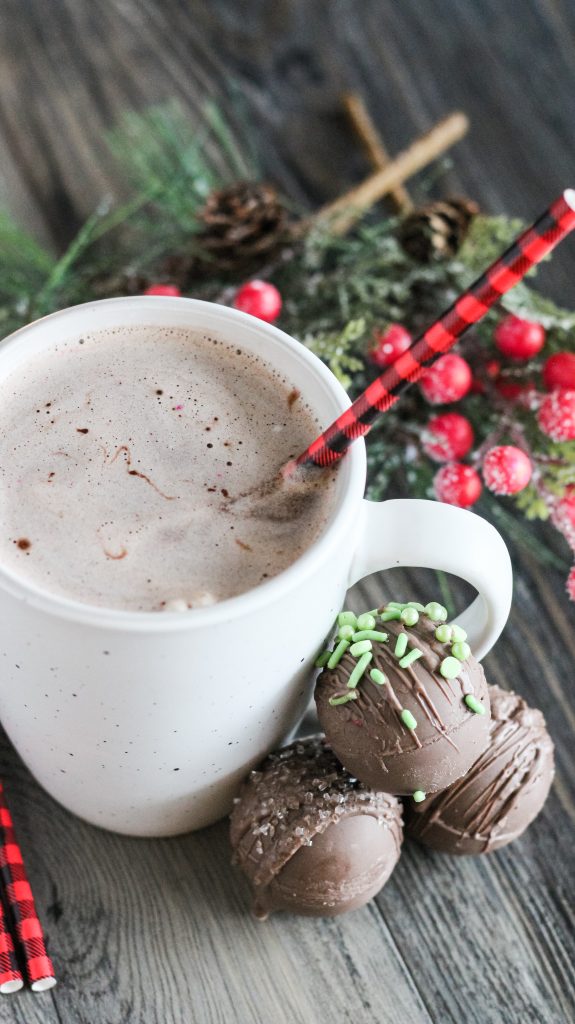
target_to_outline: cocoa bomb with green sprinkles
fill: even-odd
[[[401,803],[394,796],[370,790],[344,770],[321,736],[314,736],[298,741],[270,755],[248,776],[235,800],[230,823],[230,837],[234,860],[250,881],[253,893],[253,914],[263,921],[271,911],[283,910],[308,916],[333,916],[363,906],[381,889],[398,861],[403,836]]]
[[[440,603],[390,602],[381,608],[358,616],[346,610],[338,616],[334,641],[316,662],[322,670],[316,682],[315,697],[320,724],[333,751],[347,770],[369,787],[398,795],[410,795],[417,804],[429,794],[441,791],[463,776],[489,745],[490,700],[484,671],[471,652],[464,629],[455,624],[447,624],[447,611]]]

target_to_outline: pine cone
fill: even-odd
[[[216,269],[229,271],[243,269],[251,264],[260,263],[274,254],[288,236],[288,216],[287,211],[274,188],[266,183],[241,182],[211,193],[199,215],[204,227],[196,237],[201,251],[206,254],[206,262]]]
[[[471,200],[464,198],[453,198],[443,201],[436,201],[416,210],[405,217],[400,226],[398,235],[400,243],[408,255],[421,262],[427,262],[454,257],[466,237],[472,220],[479,211],[478,205]]]

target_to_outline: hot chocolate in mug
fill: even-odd
[[[14,745],[40,784],[67,809],[93,824],[133,836],[167,836],[206,826],[224,815],[245,772],[294,728],[310,700],[314,661],[352,584],[376,571],[398,566],[436,568],[465,578],[478,590],[478,597],[457,621],[466,628],[473,651],[482,658],[505,625],[511,601],[512,579],[508,550],[496,530],[475,514],[429,500],[392,500],[376,503],[364,500],[366,461],[364,441],[357,440],[337,468],[334,511],[321,536],[287,569],[251,590],[211,606],[180,612],[135,612],[95,606],[52,594],[0,563],[0,718]],[[350,404],[344,390],[326,366],[302,345],[274,327],[230,308],[184,298],[138,297],[93,302],[53,314],[18,331],[0,346],[0,380],[62,340],[90,331],[143,327],[198,329],[260,355],[296,387],[325,428]]]

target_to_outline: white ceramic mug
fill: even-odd
[[[496,529],[472,513],[425,500],[397,500],[375,503],[363,500],[366,470],[365,443],[357,440],[338,468],[336,511],[320,539],[286,571],[249,592],[216,605],[183,613],[149,613],[108,610],[51,595],[0,566],[0,717],[12,741],[35,777],[55,799],[80,817],[114,831],[143,836],[176,834],[210,824],[227,812],[239,782],[249,768],[294,728],[310,699],[313,660],[344,601],[347,588],[366,574],[395,566],[434,567],[466,578],[480,594],[460,619],[479,658],[486,653],[504,626],[510,606],[512,581],[508,552]],[[230,308],[187,299],[136,297],[93,302],[55,313],[16,332],[0,346],[0,378],[53,343],[89,330],[138,325],[186,326],[215,333],[263,356],[286,375],[327,426],[350,402],[334,375],[306,348],[276,328]]]

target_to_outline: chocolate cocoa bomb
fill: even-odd
[[[464,777],[442,792],[411,808],[407,829],[409,835],[426,845],[443,852],[462,855],[487,853],[506,845],[521,835],[541,810],[547,797],[554,775],[554,749],[541,712],[531,708],[516,694],[490,685],[491,714],[489,746]]]
[[[245,781],[236,800],[232,814],[230,835],[234,861],[249,878],[254,894],[253,913],[264,920],[272,910],[285,910],[308,916],[333,916],[361,906],[370,900],[384,885],[398,860],[403,835],[400,803],[395,797],[368,789],[347,773],[321,738],[316,736],[299,741],[268,757]]]
[[[349,685],[361,659],[353,642],[332,670],[326,665],[317,680],[315,696],[320,723],[328,742],[345,768],[367,786],[396,794],[412,794],[416,800],[445,788],[463,775],[487,747],[489,736],[489,698],[484,672],[464,642],[441,642],[435,635],[439,625],[447,636],[452,628],[430,618],[419,605],[418,622],[410,627],[399,619],[384,620],[392,612],[388,609],[371,616],[376,618],[375,632],[387,634],[387,641],[373,639],[368,666],[351,691]],[[447,659],[449,669],[457,672],[456,678],[446,678],[441,674]],[[428,607],[436,616],[447,612],[432,602]],[[414,661],[409,661],[409,651],[421,651]],[[466,656],[463,661],[453,657],[453,649]],[[404,635],[396,655],[399,634]],[[456,629],[456,636],[466,635]]]

